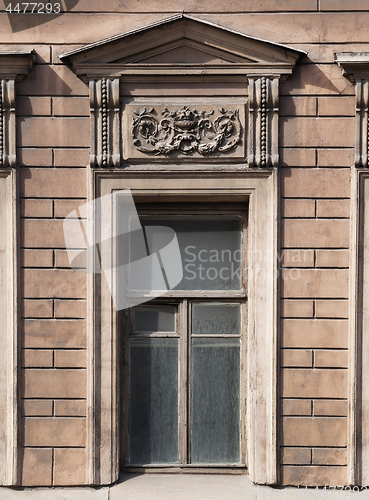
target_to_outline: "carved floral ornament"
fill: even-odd
[[[177,150],[180,154],[188,155],[195,152],[203,156],[216,152],[225,153],[237,147],[241,140],[243,129],[239,117],[239,109],[226,110],[220,107],[216,112],[213,108],[209,113],[184,106],[179,109],[171,111],[165,107],[160,113],[154,108],[143,108],[133,111],[132,138],[134,146],[141,152],[156,155],[167,155]]]

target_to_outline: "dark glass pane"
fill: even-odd
[[[134,329],[138,332],[175,332],[175,317],[176,309],[175,307],[159,306],[143,306],[134,308]]]
[[[190,442],[191,464],[232,464],[240,463],[240,339],[193,338],[191,344],[191,394],[190,421],[191,429]]]
[[[178,339],[172,338],[131,338],[130,343],[130,464],[179,463],[178,450]]]
[[[158,226],[169,227],[175,231],[180,250],[183,269],[183,280],[173,289],[178,290],[241,290],[241,282],[242,238],[242,216],[176,216],[168,217],[139,216],[143,227]],[[160,234],[153,234],[146,231],[149,249],[155,247],[154,239],[160,240]],[[162,260],[164,271],[170,268],[170,262]]]
[[[219,334],[227,334],[240,335],[240,304],[231,304],[215,303],[209,304],[207,303],[193,304],[192,323],[192,334],[206,334],[210,335]]]

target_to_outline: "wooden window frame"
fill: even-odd
[[[184,207],[177,203],[163,203],[149,204],[145,208],[141,205],[136,206],[139,215],[161,216],[170,215],[205,215],[209,216],[236,215],[242,217],[242,226],[241,230],[242,242],[241,290],[237,291],[229,290],[225,291],[199,290],[192,291],[182,290],[171,290],[161,297],[152,300],[146,304],[166,305],[177,304],[176,323],[176,332],[153,334],[137,334],[146,337],[164,337],[179,338],[179,381],[180,385],[179,394],[180,407],[179,412],[179,449],[180,465],[161,465],[151,464],[146,466],[124,465],[128,462],[129,438],[129,413],[129,341],[133,315],[130,309],[121,312],[119,322],[122,335],[122,351],[120,357],[122,369],[121,374],[121,393],[123,397],[121,420],[123,430],[121,434],[121,469],[126,472],[144,472],[149,473],[182,472],[187,468],[189,473],[199,472],[204,473],[208,471],[220,473],[247,473],[246,422],[247,376],[246,364],[247,360],[247,225],[248,203],[188,203]],[[239,303],[241,307],[241,331],[239,336],[241,340],[240,367],[241,376],[240,381],[241,413],[240,436],[241,443],[240,450],[241,463],[216,465],[208,464],[201,465],[188,463],[190,422],[189,409],[190,373],[190,340],[193,336],[191,328],[191,317],[193,303]],[[217,338],[228,338],[230,335],[218,334]]]

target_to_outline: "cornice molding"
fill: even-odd
[[[23,52],[19,52],[0,52],[0,78],[5,79],[13,79],[18,82],[27,76],[32,68],[35,61],[35,51]]]
[[[150,76],[160,75],[164,76],[205,75],[230,75],[241,74],[250,78],[256,75],[270,76],[282,78],[290,75],[298,59],[307,53],[286,46],[263,40],[184,14],[180,14],[164,20],[127,33],[106,39],[62,55],[60,59],[71,67],[81,79],[102,78],[114,78],[145,75]],[[143,61],[155,55],[163,54],[167,48],[180,45],[181,41],[201,48],[205,52],[223,59],[221,64],[207,63],[189,64],[185,62],[164,64]]]
[[[345,53],[335,53],[335,60],[342,70],[342,74],[352,82],[355,83],[358,78],[369,78],[369,52],[353,53],[343,52]]]

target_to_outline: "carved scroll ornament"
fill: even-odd
[[[200,111],[184,106],[180,109],[170,111],[165,107],[160,114],[153,108],[144,108],[134,111],[132,130],[133,143],[136,149],[144,153],[156,155],[167,155],[178,150],[180,154],[189,155],[196,152],[203,156],[218,152],[225,153],[237,147],[241,140],[242,130],[238,109],[227,110],[220,108],[217,114],[212,110],[208,112]]]

